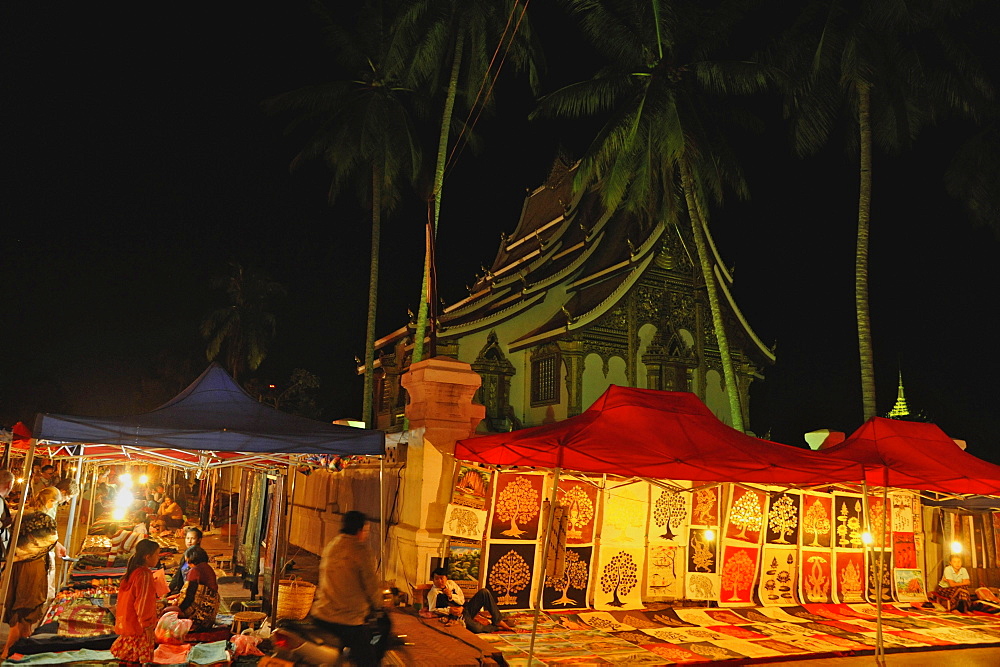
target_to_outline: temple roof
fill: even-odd
[[[595,189],[574,195],[573,182],[577,166],[558,159],[545,184],[527,195],[515,232],[502,238],[495,260],[470,289],[470,296],[445,308],[440,318],[439,334],[444,340],[493,326],[529,308],[542,308],[542,316],[530,318],[536,326],[508,343],[511,351],[540,344],[593,322],[611,309],[655,261],[664,262],[661,251],[666,243],[679,248],[683,265],[694,266],[697,260],[676,227],[663,224],[643,224],[637,217],[622,211],[607,214]],[[720,297],[756,348],[756,355],[773,362],[775,356],[752,331],[733,300],[729,288],[732,281],[708,235],[718,281],[722,288]],[[402,328],[377,342],[382,347],[407,334],[409,328]]]
[[[907,403],[903,385],[901,371],[899,371],[899,376],[896,402],[893,407],[886,415],[886,418],[920,422],[928,422],[929,420],[925,414],[920,410],[912,412]]]

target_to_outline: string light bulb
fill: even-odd
[[[872,533],[868,531],[864,531],[861,536],[862,542],[867,546],[873,544],[874,540]]]
[[[954,555],[958,555],[962,554],[963,550],[963,546],[961,542],[955,541],[951,543],[951,553]]]
[[[714,541],[716,536],[715,537],[715,532],[711,529],[707,529],[703,532],[703,536],[706,541]]]

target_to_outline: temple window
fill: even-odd
[[[531,355],[531,375],[530,402],[532,407],[560,403],[559,377],[560,353],[558,347],[552,343],[538,349]]]

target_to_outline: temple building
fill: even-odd
[[[732,422],[709,305],[690,230],[681,225],[645,225],[629,213],[605,211],[595,190],[573,193],[574,165],[558,159],[544,185],[528,193],[514,232],[503,236],[493,264],[474,283],[467,298],[445,307],[439,318],[437,354],[468,362],[483,381],[475,400],[487,408],[480,432],[502,432],[555,421],[582,413],[611,384],[635,387],[695,392],[726,424]],[[748,387],[776,357],[761,341],[738,309],[731,292],[732,278],[707,234],[746,424],[749,420]],[[409,367],[414,329],[412,323],[377,341],[376,392],[377,429],[401,431],[406,397],[399,380]]]
[[[901,371],[899,371],[898,387],[897,392],[897,399],[890,411],[884,415],[888,418],[909,421],[928,422],[930,421],[922,410],[912,411],[909,407],[906,400],[902,378]]]

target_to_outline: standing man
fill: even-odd
[[[475,633],[494,633],[500,630],[512,630],[504,620],[493,595],[488,589],[481,589],[466,602],[463,592],[455,582],[448,579],[446,568],[437,568],[432,574],[433,586],[427,591],[426,610],[421,612],[421,616],[429,618],[440,615],[444,621],[453,620],[464,623],[467,629]]]
[[[11,512],[7,502],[7,497],[12,489],[14,481],[14,475],[8,470],[2,470],[0,473],[0,560],[5,560],[9,545],[11,535],[10,531],[13,521]]]
[[[358,665],[377,665],[379,652],[372,644],[372,631],[365,622],[368,614],[380,605],[379,589],[374,567],[374,559],[366,544],[369,531],[366,515],[358,511],[348,511],[343,518],[340,534],[324,547],[321,560],[318,585],[310,616],[333,631],[349,650],[351,662]]]

